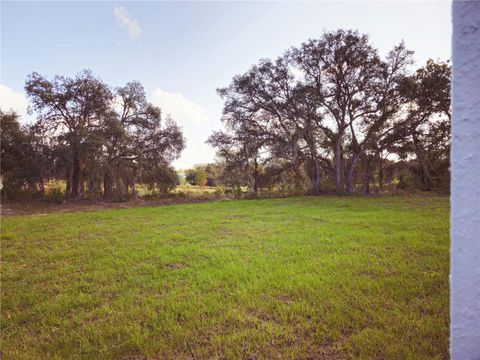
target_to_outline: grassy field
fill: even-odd
[[[383,359],[440,359],[448,357],[449,202],[447,198],[401,197],[302,197],[285,199],[232,201],[87,212],[3,217],[2,221],[1,262],[1,359],[37,359],[95,358],[130,359],[156,358],[163,359],[337,359],[348,358]]]

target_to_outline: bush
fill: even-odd
[[[60,204],[65,202],[65,193],[59,188],[53,188],[45,194],[45,200],[51,202],[55,203]]]
[[[207,174],[204,169],[201,169],[201,168],[197,170],[195,178],[196,185],[201,186],[205,186],[207,183]]]
[[[225,193],[225,188],[223,186],[219,186],[219,188],[218,186],[214,192],[215,195],[224,195]]]

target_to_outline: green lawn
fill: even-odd
[[[111,358],[116,359],[291,359],[353,358],[376,359],[439,359],[448,357],[449,202],[447,198],[405,197],[303,197],[290,199],[227,201],[162,207],[149,207],[90,212],[2,217],[1,268],[1,359],[19,359]]]

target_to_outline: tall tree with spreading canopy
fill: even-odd
[[[403,44],[396,46],[389,54],[386,60],[381,59],[376,49],[370,44],[368,36],[351,30],[340,30],[326,33],[319,40],[311,40],[292,50],[291,54],[300,70],[307,88],[315,94],[317,110],[324,122],[318,124],[333,145],[333,151],[335,174],[335,181],[337,192],[343,192],[345,187],[348,193],[352,193],[354,171],[365,150],[398,109],[398,96],[396,89],[397,79],[404,74],[410,62],[411,52],[407,50]]]
[[[441,169],[444,177],[448,171],[450,140],[450,126],[451,118],[450,95],[451,68],[449,62],[436,62],[430,59],[425,66],[421,67],[412,75],[404,77],[401,86],[401,92],[406,102],[406,116],[399,130],[402,135],[402,140],[398,146],[400,154],[404,156],[411,154],[415,156],[418,163],[422,186],[424,190],[431,190],[434,186],[434,173]]]
[[[56,136],[62,134],[69,145],[72,163],[71,197],[78,198],[81,194],[82,173],[84,169],[91,137],[102,127],[109,110],[112,98],[112,94],[107,85],[93,75],[91,71],[84,71],[71,78],[57,75],[50,81],[43,76],[34,72],[28,76],[25,87],[26,93],[32,105],[32,109],[38,113],[38,126]]]
[[[170,164],[178,157],[186,145],[180,128],[170,116],[162,117],[161,110],[147,101],[143,87],[139,82],[132,82],[113,90],[88,71],[83,71],[72,78],[57,75],[51,81],[35,72],[27,78],[25,89],[31,102],[30,110],[38,113],[38,120],[35,126],[36,131],[47,135],[50,140],[59,165],[57,171],[63,172],[66,181],[68,194],[73,198],[79,198],[85,194],[85,182],[88,191],[94,195],[100,193],[103,186],[103,195],[107,197],[128,195],[130,188],[135,195],[135,184],[137,180],[165,191],[175,186],[177,181],[176,174]]]
[[[411,77],[408,70],[412,62],[412,53],[401,43],[395,46],[383,60],[370,42],[368,36],[351,30],[339,30],[326,33],[319,39],[307,41],[300,46],[289,50],[274,61],[263,59],[242,75],[236,75],[229,86],[218,90],[224,102],[222,121],[227,131],[214,133],[208,142],[220,150],[227,163],[238,163],[248,153],[257,153],[261,151],[264,159],[279,164],[287,164],[295,170],[295,183],[300,183],[301,173],[307,173],[310,179],[310,194],[319,194],[321,190],[321,179],[333,175],[337,193],[353,193],[358,173],[363,173],[364,192],[368,194],[371,179],[377,165],[381,167],[383,159],[392,154],[399,153],[396,149],[402,141],[402,135],[412,137],[412,146],[422,167],[423,178],[428,178],[428,168],[420,143],[422,138],[420,129],[433,128],[429,119],[441,112],[448,113],[449,77],[444,66],[431,63]],[[428,138],[438,151],[444,136]],[[447,124],[437,124],[435,128],[443,133],[449,130]]]

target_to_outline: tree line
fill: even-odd
[[[112,88],[93,75],[91,71],[86,70],[71,78],[57,75],[51,80],[35,72],[26,77],[25,91],[30,101],[30,110],[37,114],[37,121],[31,125],[20,125],[18,114],[1,111],[1,147],[2,193],[13,198],[18,192],[27,190],[43,193],[47,181],[54,179],[65,181],[67,195],[72,198],[91,196],[103,196],[109,198],[123,198],[135,193],[135,184],[141,183],[165,193],[177,184],[177,175],[170,163],[178,157],[186,144],[180,128],[171,117],[162,116],[161,110],[147,101],[143,86],[134,80],[121,87]]]
[[[222,121],[225,130],[214,132],[207,141],[215,147],[224,166],[223,178],[231,184],[247,184],[255,193],[260,187],[286,183],[295,192],[307,191],[315,196],[332,187],[337,193],[370,192],[372,181],[380,187],[396,181],[401,187],[406,178],[413,178],[421,190],[434,190],[449,187],[450,123],[450,83],[451,71],[449,63],[431,60],[415,71],[411,70],[413,52],[408,50],[403,42],[397,45],[383,59],[371,43],[368,36],[351,29],[324,33],[319,39],[311,40],[290,49],[274,60],[262,59],[243,74],[235,76],[229,86],[217,90],[224,102]]]
[[[274,60],[262,59],[243,74],[234,76],[230,84],[217,90],[224,102],[222,120],[225,129],[213,133],[206,142],[217,149],[218,161],[184,171],[185,181],[193,185],[222,186],[237,189],[239,194],[246,188],[256,194],[261,190],[284,190],[289,193],[308,193],[316,195],[332,191],[339,193],[370,192],[372,187],[385,192],[393,183],[397,188],[429,190],[447,190],[449,185],[450,143],[450,66],[448,62],[428,60],[425,65],[412,71],[413,53],[400,42],[383,59],[371,43],[368,36],[352,30],[338,30],[291,48]],[[170,191],[179,181],[178,175],[171,165],[186,146],[182,131],[172,118],[163,115],[160,109],[148,102],[142,85],[135,81],[114,89],[86,70],[73,77],[55,76],[50,80],[35,72],[26,77],[25,91],[30,102],[29,110],[37,115],[36,123],[20,126],[18,114],[0,111],[1,129],[1,165],[2,195],[13,198],[20,192],[29,191],[43,194],[47,181],[60,180],[65,183],[66,193],[70,198],[97,197],[123,199],[136,194],[135,184],[142,184],[163,193]]]

